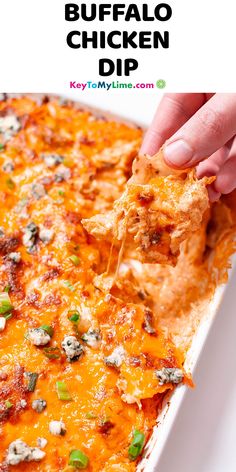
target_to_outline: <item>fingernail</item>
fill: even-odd
[[[194,153],[192,148],[184,140],[180,139],[164,146],[164,150],[163,150],[166,161],[175,166],[179,167],[186,165],[192,158]]]

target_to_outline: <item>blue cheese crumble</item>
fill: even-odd
[[[51,339],[50,336],[44,329],[40,328],[33,328],[28,330],[26,337],[31,343],[37,346],[43,346],[49,343]]]
[[[41,460],[45,457],[46,453],[37,447],[31,447],[26,444],[26,443],[19,439],[18,439],[10,443],[7,454],[6,461],[8,465],[13,465],[11,466],[17,465],[22,462],[40,461]]]
[[[105,357],[104,360],[105,364],[108,366],[114,367],[116,368],[120,368],[121,365],[125,358],[125,351],[123,347],[124,346],[117,346],[110,355]]]
[[[82,335],[81,339],[89,346],[93,348],[98,348],[101,340],[101,336],[100,331],[99,329],[88,328],[90,329],[85,333]]]
[[[62,163],[64,159],[64,157],[58,154],[42,154],[41,156],[43,159],[47,167],[52,168]]]
[[[171,383],[178,384],[182,382],[184,376],[182,370],[178,368],[163,368],[155,371],[155,374],[159,382],[159,385],[163,385],[167,383]]]
[[[64,422],[60,420],[61,421],[51,420],[49,424],[49,429],[50,433],[56,436],[61,436],[65,435],[66,431],[66,428]]]
[[[83,353],[83,348],[79,341],[77,340],[75,336],[70,335],[66,335],[63,340],[61,344],[62,347],[66,355],[68,361],[73,362],[71,361],[75,361],[79,359]]]
[[[8,115],[4,117],[0,117],[0,133],[1,135],[2,133],[4,142],[6,142],[10,140],[12,136],[13,136],[20,130],[21,126],[20,122],[16,116],[14,115]]]

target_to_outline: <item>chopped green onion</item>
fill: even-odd
[[[10,284],[9,284],[5,286],[4,291],[5,292],[9,293],[7,292],[9,292],[11,288]]]
[[[67,286],[71,291],[75,291],[75,287],[73,286],[69,280],[64,280],[63,282],[65,286]]]
[[[0,314],[2,315],[6,315],[10,314],[14,307],[12,306],[10,298],[7,292],[2,292],[4,293],[0,293]]]
[[[60,400],[67,401],[72,400],[71,394],[70,393],[66,385],[63,381],[57,381],[56,384],[56,389],[58,397]]]
[[[85,417],[88,419],[94,419],[98,417],[94,414],[95,413],[89,412],[87,413],[86,413]]]
[[[79,321],[80,317],[80,315],[78,311],[76,311],[70,310],[69,312],[70,316],[67,318],[72,322],[77,323]]]
[[[77,266],[80,264],[80,260],[78,256],[76,255],[72,255],[70,256],[69,257],[69,258],[74,265]]]
[[[6,321],[12,318],[12,314],[10,312],[9,314],[5,314],[3,315],[6,320]]]
[[[57,359],[61,357],[61,352],[59,348],[57,347],[47,347],[49,348],[44,348],[43,351],[46,357],[50,359]]]
[[[42,325],[39,327],[48,333],[50,337],[52,337],[54,332],[53,327],[48,325]]]
[[[129,458],[131,461],[136,460],[136,459],[142,452],[144,445],[145,441],[145,437],[143,433],[138,430],[135,429],[133,433],[133,439],[129,448],[128,451]]]
[[[0,150],[1,152],[4,148],[4,144],[0,143]]]
[[[65,192],[62,190],[58,190],[58,194],[61,196],[65,196]]]
[[[11,178],[9,178],[6,180],[6,184],[9,189],[12,190],[15,188],[15,184]]]
[[[29,378],[28,387],[27,385],[27,390],[30,392],[34,392],[34,391],[36,387],[37,382],[39,374],[38,373],[26,372],[26,376]]]
[[[80,450],[76,449],[77,450],[72,450],[69,457],[69,465],[71,465],[75,467],[80,469],[84,469],[87,467],[89,460],[87,456]]]
[[[13,404],[8,400],[6,400],[5,403],[6,408],[8,409],[12,408]]]

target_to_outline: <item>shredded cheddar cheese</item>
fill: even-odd
[[[208,267],[209,261],[206,251],[206,226],[211,217],[209,213],[194,244],[196,254],[191,258],[186,246],[176,267],[167,269],[159,265],[159,274],[144,265],[141,270],[134,266],[132,259],[121,264],[115,282],[107,287],[102,275],[108,271],[114,277],[119,249],[108,240],[98,241],[85,230],[80,221],[101,214],[106,215],[123,192],[142,138],[142,131],[138,128],[95,113],[58,99],[39,96],[35,98],[26,97],[6,98],[0,102],[0,258],[0,472],[24,471],[49,472],[75,471],[78,466],[92,472],[134,471],[150,436],[165,395],[182,382],[192,384],[183,367],[187,347],[179,341],[178,334],[168,318],[172,309],[181,320],[189,315],[189,307],[216,287]],[[225,271],[226,263],[222,263],[216,248],[223,233],[220,219],[216,215],[214,233],[218,235],[212,243],[211,263]],[[160,291],[169,285],[173,293],[173,276],[175,270],[178,288],[182,284],[186,298],[169,309],[170,296]],[[228,243],[225,248],[225,261],[228,261],[232,222],[229,215],[224,224]],[[195,270],[193,279],[182,282],[180,266],[184,257],[188,273]],[[200,282],[204,273],[207,287]]]

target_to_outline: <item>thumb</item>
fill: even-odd
[[[186,124],[179,129],[164,145],[164,158],[169,166],[179,168],[183,168],[196,165],[200,161],[210,156],[232,138],[236,133],[236,94],[216,94],[189,119]]]

